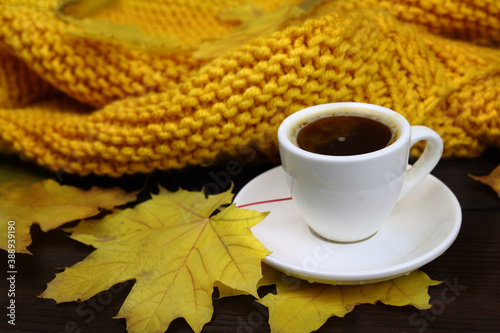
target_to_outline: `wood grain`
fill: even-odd
[[[433,279],[445,282],[429,289],[433,308],[425,311],[419,311],[412,307],[394,307],[381,304],[359,306],[344,318],[330,318],[318,332],[420,332],[451,332],[500,332],[500,198],[491,188],[470,178],[468,173],[479,176],[489,174],[500,162],[500,151],[492,149],[479,158],[442,160],[432,173],[443,181],[456,195],[463,209],[463,226],[455,243],[441,256],[421,269]],[[30,332],[37,333],[82,332],[101,333],[126,332],[125,320],[113,319],[132,286],[133,280],[114,287],[95,296],[86,302],[57,304],[53,300],[36,298],[58,271],[85,258],[93,249],[70,239],[59,229],[44,233],[35,225],[32,229],[33,243],[30,248],[34,256],[17,254],[16,297],[16,326],[8,325],[6,318],[7,294],[6,271],[7,255],[5,251],[0,252],[0,268],[4,277],[0,282],[0,332]],[[269,332],[267,309],[253,301],[251,296],[242,296],[214,300],[215,311],[212,321],[204,327],[203,332],[210,333],[235,332],[254,333]],[[231,185],[222,175],[227,172],[227,165],[209,168],[189,168],[182,171],[155,173],[151,177],[137,176],[126,178],[125,187],[139,190],[149,178],[149,185],[158,182],[171,190],[181,187],[191,190],[205,188],[210,192],[227,190]],[[236,165],[229,176],[235,193],[251,179],[276,164]],[[118,180],[98,177],[83,179],[63,174],[65,183],[79,185],[93,183],[113,186]],[[182,318],[172,323],[167,332],[193,332]],[[269,287],[261,293],[270,292]]]

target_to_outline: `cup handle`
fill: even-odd
[[[398,200],[400,200],[427,176],[438,163],[443,153],[443,142],[440,136],[433,130],[427,127],[418,125],[416,126],[411,126],[411,146],[420,141],[425,140],[426,144],[425,150],[415,164],[409,168],[404,179],[404,182]]]

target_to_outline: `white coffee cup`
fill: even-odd
[[[423,126],[411,126],[405,118],[398,113],[387,108],[365,103],[345,102],[318,105],[301,110],[287,117],[279,127],[278,136],[281,160],[286,175],[292,198],[302,216],[312,230],[326,239],[341,242],[353,242],[366,239],[375,234],[388,218],[397,202],[426,177],[440,160],[443,149],[442,139],[435,131]],[[304,150],[298,146],[296,139],[297,133],[304,125],[320,118],[339,114],[361,116],[377,120],[392,128],[393,140],[391,144],[381,149],[363,154],[344,156],[323,155]],[[408,161],[410,149],[415,143],[422,140],[426,141],[425,150],[415,164],[408,169]]]

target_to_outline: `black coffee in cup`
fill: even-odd
[[[373,119],[356,115],[350,115],[335,115],[323,117],[308,123],[300,129],[297,135],[297,143],[299,147],[307,151],[324,155],[344,156],[368,153],[381,149],[389,145],[392,141],[393,134],[390,127],[380,121]]]

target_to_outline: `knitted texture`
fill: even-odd
[[[303,14],[287,17],[272,29],[258,26],[267,13],[291,13],[281,8],[289,8],[300,1],[268,0],[264,1],[138,0],[107,1],[107,5],[92,7],[97,1],[88,1],[91,10],[63,5],[61,1],[0,0],[0,152],[16,154],[52,170],[85,175],[92,173],[113,176],[211,163],[240,156],[252,148],[271,156],[277,155],[277,129],[285,117],[305,107],[328,102],[353,101],[382,105],[401,113],[414,125],[426,125],[437,131],[445,142],[444,157],[474,157],[489,146],[500,146],[500,4],[497,0],[415,0],[315,1],[306,5]],[[204,51],[203,45],[216,45],[217,53]]]

